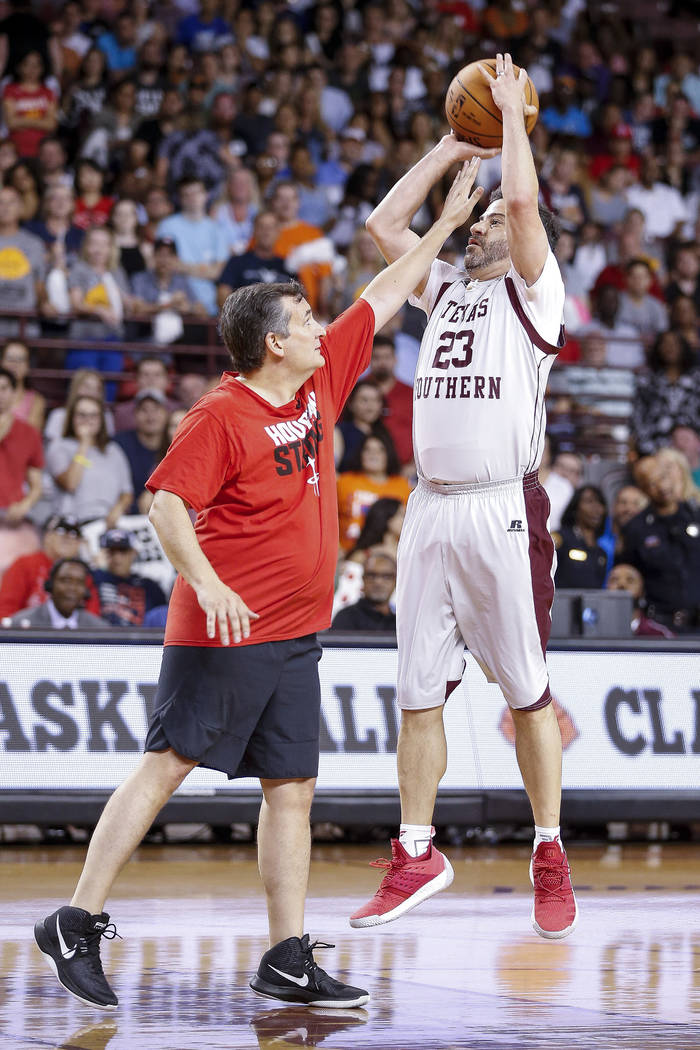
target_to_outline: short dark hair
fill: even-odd
[[[550,210],[538,202],[538,208],[539,216],[545,230],[549,245],[552,251],[556,248],[561,232],[561,225],[556,215]],[[503,199],[503,194],[500,186],[492,191],[489,200],[489,204],[501,199]]]
[[[288,299],[299,303],[304,297],[304,291],[297,281],[286,283],[257,283],[234,290],[225,301],[219,318],[219,333],[230,356],[235,369],[243,374],[255,371],[263,365],[266,354],[265,337],[272,332],[286,338],[289,334],[290,309]]]
[[[372,350],[379,346],[389,346],[395,355],[396,353],[396,348],[394,339],[388,335],[379,333],[374,336],[372,347]]]
[[[10,383],[14,391],[17,389],[17,379],[15,375],[10,370],[0,366],[0,378],[3,377],[7,379]]]
[[[179,179],[176,184],[176,188],[179,195],[185,187],[195,184],[199,184],[206,190],[206,184],[203,178],[194,174],[186,174]]]
[[[166,361],[161,357],[154,354],[146,354],[138,360],[135,365],[135,371],[137,374],[145,363],[155,363],[162,367],[165,372],[168,373],[168,366]]]

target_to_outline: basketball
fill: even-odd
[[[445,109],[448,122],[461,140],[485,148],[495,148],[502,146],[502,115],[492,96],[490,87],[485,81],[480,71],[478,62],[473,62],[460,70],[452,80],[446,95]],[[535,105],[539,111],[539,99],[532,81],[528,76],[525,92],[525,100],[528,105]],[[496,60],[483,60],[479,63],[495,77],[496,73]],[[538,112],[526,117],[526,132],[530,134],[537,120]],[[513,64],[513,73],[517,77],[521,68]]]

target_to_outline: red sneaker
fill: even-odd
[[[534,887],[534,903],[531,917],[534,930],[542,937],[550,939],[561,939],[569,935],[575,927],[578,919],[578,909],[570,877],[570,870],[565,851],[557,840],[541,842],[533,854],[530,866],[530,879]]]
[[[416,858],[410,856],[397,839],[391,839],[392,860],[381,859],[371,862],[372,866],[388,870],[373,898],[350,918],[350,926],[355,927],[369,927],[393,921],[452,883],[454,872],[448,859],[430,844],[425,853]]]

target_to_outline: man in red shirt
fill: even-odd
[[[45,585],[53,565],[57,560],[79,558],[82,535],[78,521],[73,517],[54,515],[44,525],[42,549],[18,558],[5,570],[0,586],[0,618],[14,615],[21,610],[35,607],[44,603],[48,597]],[[100,602],[92,580],[88,578],[90,597],[84,607],[96,616],[100,615]]]
[[[409,468],[408,471],[402,469],[402,473],[411,473],[413,466],[412,422],[413,416],[413,388],[397,379],[395,375],[396,353],[393,340],[388,336],[379,334],[375,337],[372,352],[370,374],[380,387],[385,403],[385,414],[383,420],[392,437],[402,468]]]
[[[103,973],[99,953],[100,937],[115,930],[102,910],[113,881],[168,798],[198,763],[235,777],[259,777],[263,794],[258,831],[258,860],[267,899],[271,946],[250,983],[259,994],[309,1006],[356,1007],[368,1002],[368,992],[334,980],[315,964],[308,935],[302,935],[310,850],[309,815],[318,766],[320,698],[316,631],[330,625],[338,536],[332,429],[356,380],[369,363],[373,337],[417,286],[448,235],[470,215],[482,191],[472,190],[478,159],[459,171],[438,221],[414,247],[370,283],[359,299],[326,329],[316,321],[297,284],[258,284],[237,289],[224,303],[219,327],[235,369],[191,409],[147,485],[155,496],[149,516],[178,575],[170,602],[161,672],[143,759],[111,798],[94,832],[73,901],[34,926],[37,943],[51,963],[60,983],[84,1002],[112,1010],[118,1002]],[[188,509],[198,512],[194,527]]]
[[[41,496],[41,469],[44,463],[40,432],[36,428],[21,420],[15,418],[13,414],[13,404],[17,381],[13,373],[0,367],[0,519],[10,524],[16,524],[23,520]]]

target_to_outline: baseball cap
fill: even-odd
[[[173,254],[177,255],[177,246],[175,240],[169,237],[160,237],[155,239],[154,244],[154,251],[156,251],[163,247],[168,248]]]
[[[79,520],[72,516],[66,515],[54,514],[48,518],[44,525],[44,532],[52,531],[65,534],[73,534],[81,539],[82,535]]]
[[[136,405],[138,405],[147,399],[151,399],[165,407],[170,407],[167,398],[163,392],[155,388],[149,388],[138,392],[135,396],[134,400]]]
[[[114,528],[106,531],[100,538],[100,546],[105,549],[118,550],[135,550],[135,545],[131,533],[126,530]]]

